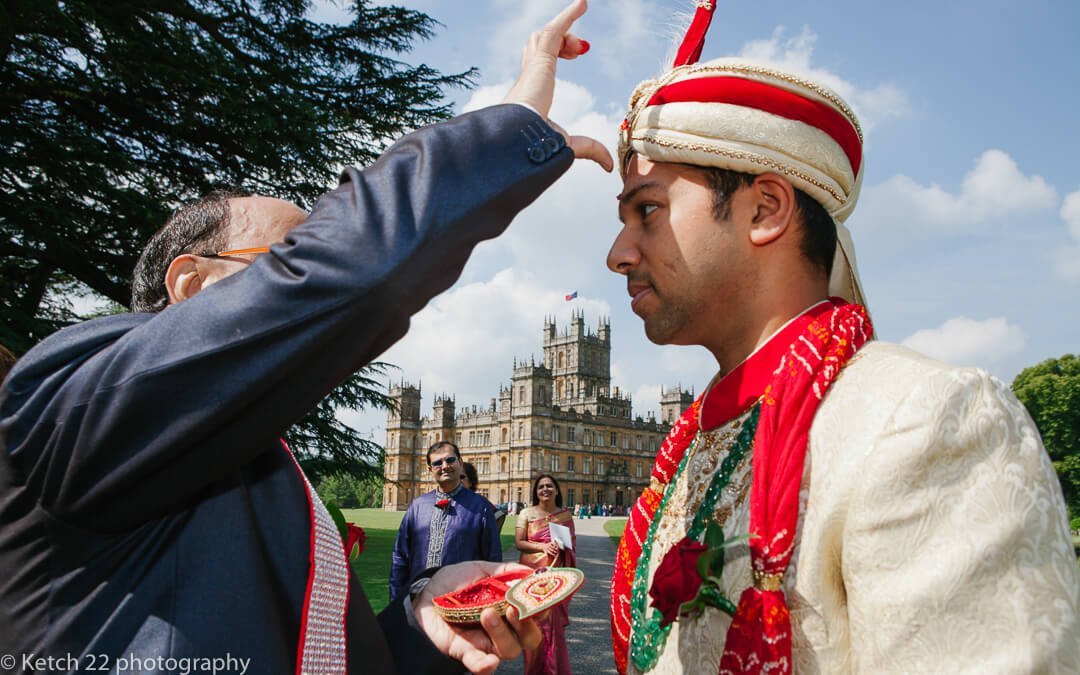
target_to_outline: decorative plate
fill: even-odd
[[[580,588],[584,581],[584,573],[577,568],[559,567],[541,568],[511,586],[506,595],[507,602],[517,608],[519,618],[525,618],[542,612],[568,600]]]
[[[529,570],[520,570],[485,578],[460,589],[432,599],[436,609],[447,622],[457,624],[479,624],[481,611],[487,607],[493,607],[500,616],[504,615],[507,607],[506,593],[512,584],[533,573]]]

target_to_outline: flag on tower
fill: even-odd
[[[578,297],[578,293],[577,291],[573,291],[573,292],[566,295],[565,294],[565,299],[566,301],[570,301],[577,298]]]

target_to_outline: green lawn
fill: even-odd
[[[386,512],[379,509],[346,509],[342,511],[346,520],[362,527],[367,535],[367,539],[364,552],[353,562],[353,570],[359,578],[373,608],[377,612],[382,610],[389,602],[388,592],[389,574],[393,547],[399,525],[405,512]],[[513,544],[515,517],[508,515],[501,532],[501,542],[504,550]]]
[[[604,529],[611,537],[616,546],[618,546],[627,522],[628,521],[624,518],[610,520],[604,523]]]

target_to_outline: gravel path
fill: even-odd
[[[584,572],[586,579],[584,585],[574,596],[570,605],[570,623],[566,632],[571,665],[574,675],[607,675],[616,673],[611,649],[609,615],[610,582],[612,575],[616,549],[612,540],[602,527],[610,518],[595,517],[590,519],[574,519],[578,544],[577,565]],[[520,675],[523,671],[523,659],[501,665],[497,672],[501,675]],[[517,560],[518,551],[512,547],[504,551],[504,561]]]

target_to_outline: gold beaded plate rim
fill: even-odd
[[[580,569],[569,567],[558,567],[537,570],[536,572],[517,581],[506,591],[507,601],[517,609],[519,618],[523,619],[540,613],[570,599],[573,595],[584,583],[584,574]],[[533,607],[521,598],[519,590],[529,583],[536,581],[538,577],[546,576],[560,577],[566,584],[553,594]]]

